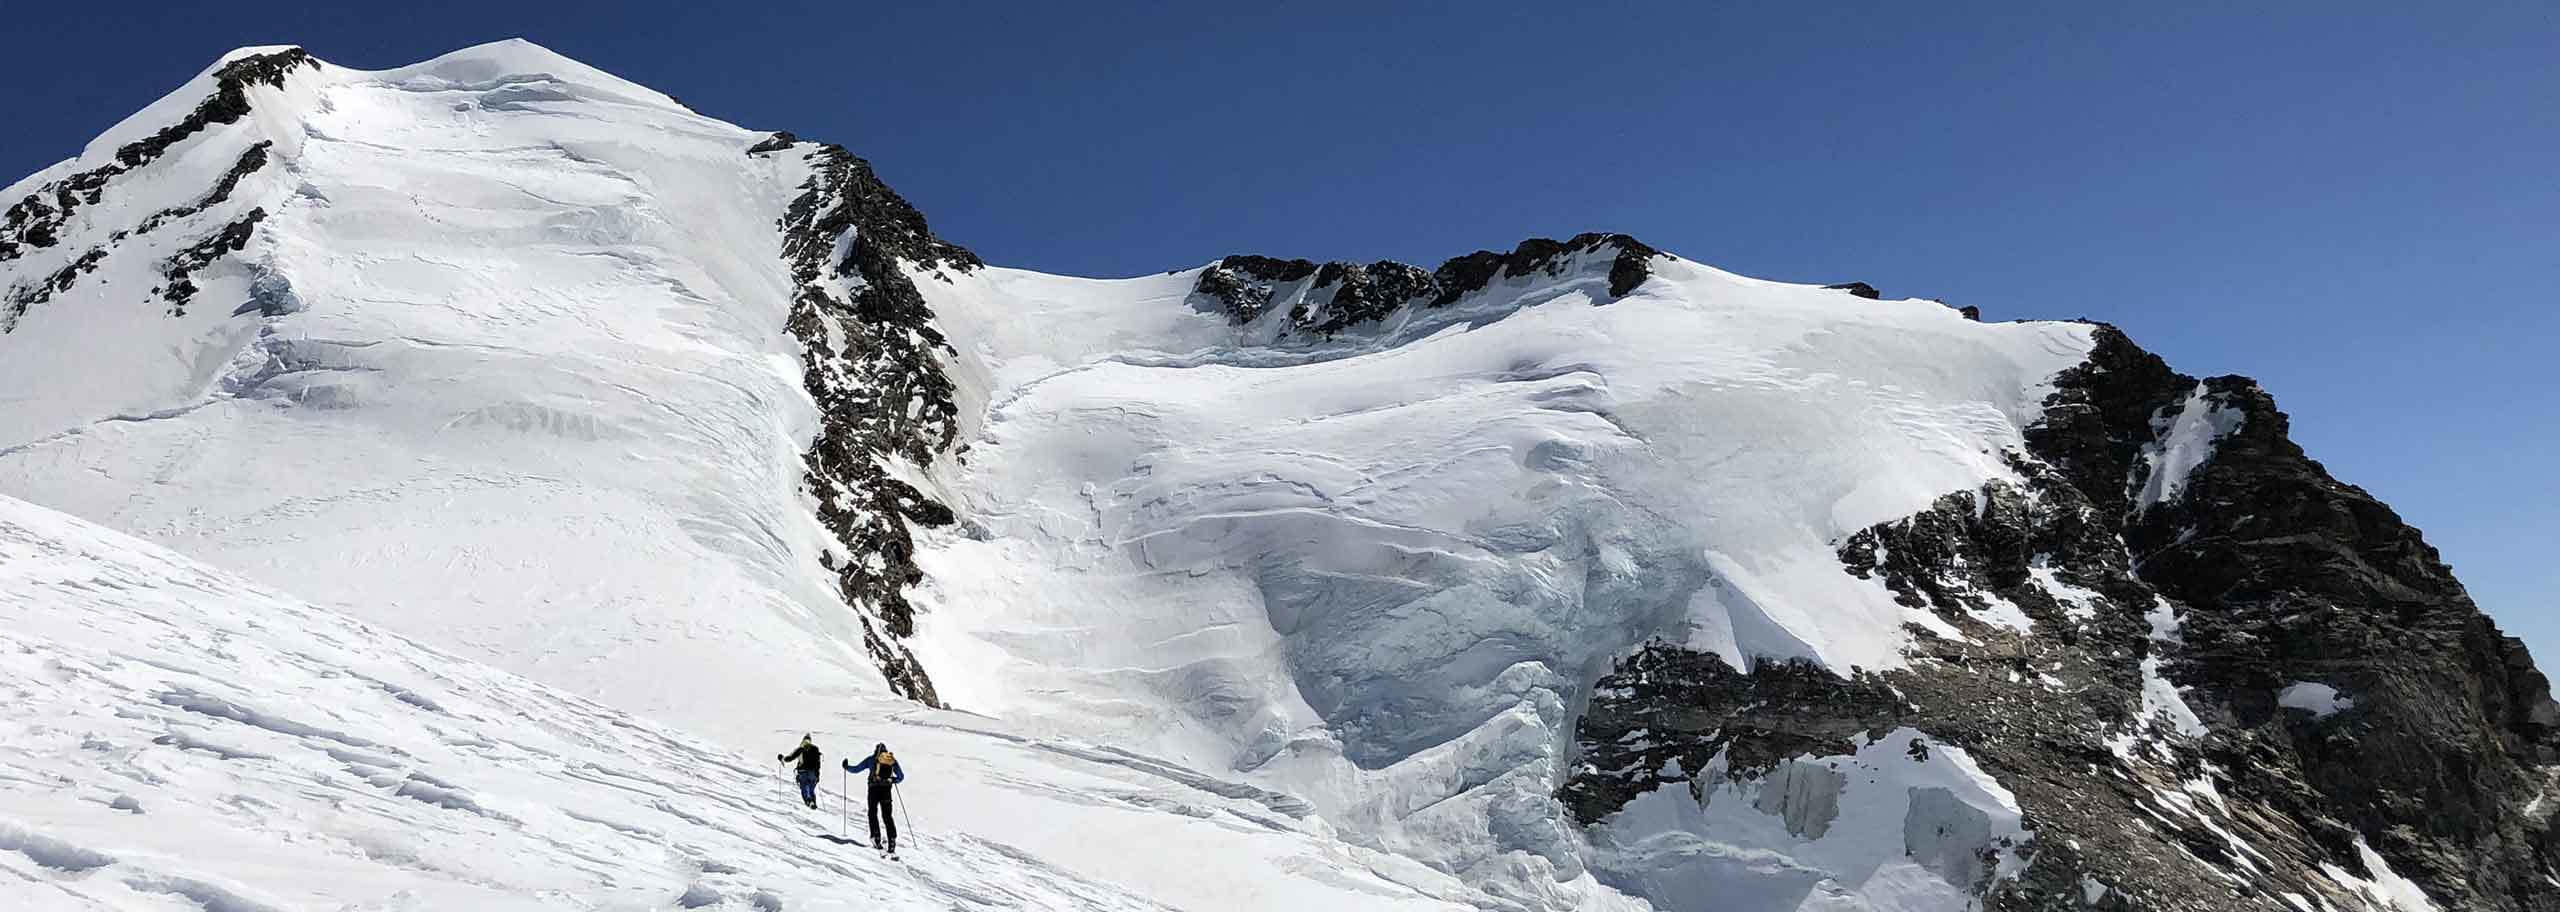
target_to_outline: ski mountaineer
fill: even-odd
[[[885,854],[894,856],[896,851],[897,829],[892,811],[893,787],[904,780],[903,768],[883,742],[876,745],[873,754],[857,765],[849,761],[842,762],[846,773],[869,773],[867,807],[871,841]],[[886,837],[883,841],[884,825]]]
[[[816,790],[823,767],[820,749],[815,746],[810,735],[805,735],[795,750],[788,754],[778,756],[778,762],[787,763],[798,761],[797,782],[805,804],[812,809],[818,808]]]

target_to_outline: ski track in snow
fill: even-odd
[[[138,892],[176,894],[213,909],[261,910],[392,900],[416,908],[660,905],[686,892],[742,905],[765,893],[795,908],[1157,908],[1121,890],[1026,863],[1022,855],[976,837],[924,838],[903,868],[828,849],[808,838],[813,817],[785,810],[778,775],[600,706],[457,661],[148,548],[9,501],[0,517],[0,686],[18,707],[0,744],[0,768],[45,788],[0,790],[0,845],[26,862],[5,864],[28,908],[131,908]],[[109,807],[132,798],[137,813]]]
[[[875,722],[869,733],[926,745],[934,828],[906,837],[900,863],[831,840],[839,794],[829,781],[822,811],[802,811],[782,771],[588,701],[452,657],[59,514],[0,497],[0,693],[12,701],[0,750],[0,894],[22,909],[141,908],[157,893],[239,912],[317,907],[504,908],[734,907],[741,908],[1163,909],[1167,906],[995,838],[961,795],[994,789],[1055,805],[1030,789],[974,782],[991,767],[1032,787],[1161,819],[1142,828],[1177,839],[1187,823],[1259,809],[1253,794],[1240,806],[1192,789],[1106,788],[1068,766],[1025,763],[1002,747],[1023,740]],[[1213,846],[1234,863],[1287,861],[1288,852],[1259,858],[1245,842],[1316,847],[1308,835],[1269,819]],[[1342,887],[1310,886],[1287,902],[1319,902],[1335,889],[1383,905],[1417,901],[1415,893],[1380,879],[1342,875]],[[1050,747],[1105,766],[1146,766],[1106,748]],[[1054,805],[1033,812],[1072,824],[1079,815]]]

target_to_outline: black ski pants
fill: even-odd
[[[867,804],[870,837],[874,846],[893,847],[897,838],[896,824],[893,812],[893,788],[891,783],[874,781],[868,785]],[[883,841],[884,826],[886,837]]]

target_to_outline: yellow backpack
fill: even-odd
[[[871,777],[874,781],[888,781],[897,762],[892,751],[881,751],[874,756]]]

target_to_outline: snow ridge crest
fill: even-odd
[[[1237,324],[1254,324],[1279,305],[1288,305],[1282,333],[1326,339],[1364,325],[1377,323],[1406,308],[1444,308],[1497,282],[1543,274],[1552,278],[1607,263],[1608,294],[1612,299],[1630,294],[1651,275],[1653,260],[1665,254],[1627,234],[1587,232],[1561,242],[1546,237],[1525,239],[1508,252],[1482,250],[1446,260],[1433,271],[1386,259],[1366,264],[1338,261],[1324,263],[1244,254],[1225,257],[1201,272],[1192,292],[1200,307],[1224,312]]]

